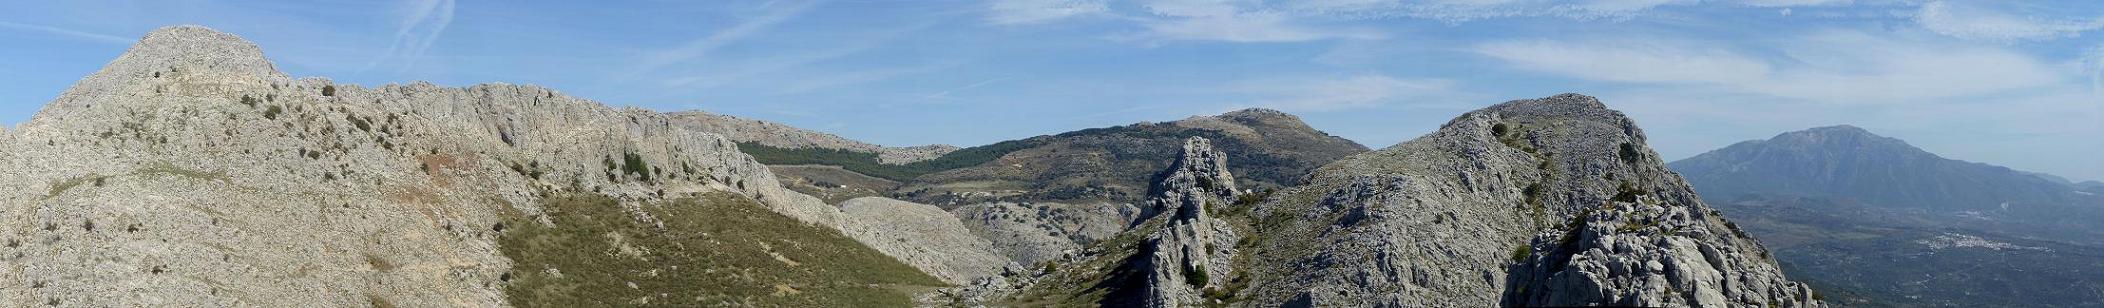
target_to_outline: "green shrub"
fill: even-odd
[[[1533,251],[1532,245],[1522,244],[1517,246],[1512,253],[1511,258],[1513,262],[1521,262],[1531,255]]]
[[[622,169],[623,173],[636,175],[645,182],[649,182],[653,181],[652,176],[652,169],[648,166],[647,162],[642,159],[640,155],[631,152],[624,154]]]
[[[271,119],[274,120],[283,110],[280,106],[272,105],[265,110],[264,115],[267,119]]]
[[[1203,265],[1194,265],[1186,270],[1184,273],[1187,283],[1195,287],[1203,287],[1209,285],[1209,276]]]
[[[336,88],[332,85],[325,85],[320,92],[324,96],[334,96],[336,92]]]
[[[1634,144],[1630,143],[1621,143],[1619,147],[1618,156],[1626,162],[1634,163],[1643,157],[1641,152],[1637,150]]]

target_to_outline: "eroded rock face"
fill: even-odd
[[[1255,281],[1241,296],[1251,306],[1517,306],[1568,305],[1723,306],[1822,306],[1802,284],[1786,280],[1764,248],[1718,216],[1644,144],[1644,133],[1629,119],[1588,96],[1567,94],[1540,99],[1514,101],[1464,114],[1433,133],[1393,147],[1348,158],[1318,169],[1308,185],[1287,189],[1256,209],[1259,235],[1250,268]]]
[[[991,241],[996,251],[1022,265],[1030,266],[1069,255],[1089,245],[1116,235],[1126,230],[1141,214],[1140,208],[1129,204],[1103,202],[1072,204],[1043,202],[1033,203],[998,202],[966,205],[952,211],[975,234]]]
[[[22,126],[0,137],[0,240],[9,243],[1,251],[0,305],[127,306],[354,306],[408,303],[501,307],[509,263],[494,247],[505,214],[539,215],[541,200],[556,193],[595,192],[632,203],[706,192],[732,192],[806,223],[842,229],[842,210],[782,188],[765,167],[738,151],[730,139],[677,126],[664,114],[638,109],[617,109],[532,86],[496,85],[444,88],[425,83],[368,88],[320,79],[292,79],[277,71],[257,47],[239,38],[199,26],[158,29],[102,70],[82,80]],[[897,259],[919,259],[918,252],[901,252]]]
[[[1147,238],[1144,249],[1147,287],[1144,303],[1152,307],[1180,307],[1201,304],[1200,290],[1220,284],[1210,277],[1227,277],[1238,237],[1226,223],[1210,216],[1213,207],[1224,206],[1238,194],[1234,178],[1227,168],[1226,155],[1214,150],[1206,138],[1194,137],[1187,140],[1179,157],[1157,183],[1149,203],[1156,214],[1166,219],[1165,225]]]
[[[991,243],[969,232],[956,217],[938,207],[880,197],[864,197],[844,201],[841,206],[847,217],[843,230],[850,236],[878,251],[899,258],[904,262],[950,284],[966,284],[974,279],[998,274],[1006,267],[1016,266],[1006,257],[995,254]]]

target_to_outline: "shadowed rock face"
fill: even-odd
[[[1586,95],[1566,94],[1546,98],[1512,101],[1462,115],[1431,134],[1392,147],[1343,159],[1316,170],[1309,184],[1288,189],[1257,207],[1252,286],[1240,296],[1253,306],[1468,306],[1625,305],[1648,306],[1822,306],[1802,284],[1786,280],[1764,248],[1715,213],[1644,144],[1644,135],[1631,120]]]
[[[638,109],[617,109],[532,86],[496,85],[444,88],[425,83],[368,88],[320,79],[292,79],[277,71],[257,47],[235,36],[188,25],[157,30],[100,71],[80,81],[25,124],[0,138],[0,238],[8,243],[0,252],[9,256],[0,271],[0,306],[64,305],[69,306],[353,306],[410,303],[499,307],[512,264],[495,248],[504,215],[536,216],[549,195],[594,194],[612,197],[625,206],[724,191],[796,220],[832,229],[865,230],[883,225],[848,225],[841,210],[782,188],[768,170],[721,137],[677,126],[664,114]],[[900,259],[928,260],[907,254],[938,253],[892,249]],[[986,270],[957,270],[952,278]]]
[[[2032,174],[1997,166],[1947,159],[1914,147],[1900,140],[1876,135],[1854,126],[1831,126],[1781,134],[1770,139],[1743,142],[1673,163],[1673,168],[1681,172],[1707,196],[1729,197],[1745,194],[1774,194],[1854,199],[1871,205],[1944,211],[1996,209],[2008,202],[2041,202],[2064,203],[2076,198],[2066,184]]]

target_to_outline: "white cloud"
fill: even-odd
[[[49,33],[79,39],[103,43],[126,45],[133,43],[136,40],[112,35],[102,34],[48,26],[25,24],[12,22],[0,21],[0,28],[6,28],[21,31],[28,31]]]
[[[1141,21],[1142,26],[1148,30],[1143,34],[1125,36],[1122,38],[1142,40],[1191,40],[1253,43],[1258,42],[1294,42],[1336,39],[1379,39],[1384,35],[1372,30],[1315,26],[1307,25],[1301,16],[1267,9],[1252,1],[1218,0],[1153,0],[1144,5],[1156,19]]]
[[[1925,29],[1950,36],[1969,39],[1998,40],[2039,40],[2072,37],[2081,33],[2104,28],[2104,18],[2094,15],[2069,18],[2060,18],[2051,16],[2014,14],[1982,3],[1936,1],[1921,5],[1914,20]]]
[[[1964,97],[2063,84],[2068,74],[2027,55],[2002,48],[1907,41],[1848,31],[1829,31],[1797,38],[1784,44],[1771,59],[1728,51],[1723,48],[1653,43],[1661,40],[1621,41],[1561,41],[1545,40],[1496,42],[1477,45],[1475,52],[1504,61],[1518,69],[1540,71],[1574,78],[1637,84],[1703,86],[1733,92],[1834,103],[1859,104],[1903,103],[1917,100]]]
[[[1660,6],[1698,3],[1698,0],[1594,0],[1572,1],[1536,0],[1314,0],[1294,3],[1291,7],[1298,11],[1337,16],[1374,18],[1395,17],[1417,18],[1455,22],[1504,17],[1558,17],[1584,20],[1628,18]]]
[[[1757,7],[1790,7],[1813,6],[1830,6],[1849,5],[1854,4],[1854,0],[1738,0],[1737,3],[1741,5]]]
[[[989,23],[1008,25],[1044,23],[1074,17],[1105,13],[1110,9],[1102,1],[1080,0],[997,0],[989,3],[988,12],[986,19]]]
[[[386,51],[368,63],[361,71],[368,70],[377,66],[386,61],[396,60],[405,61],[398,68],[398,72],[413,68],[454,19],[455,0],[413,0],[403,3],[395,34]]]
[[[623,73],[624,78],[651,72],[665,67],[700,58],[718,48],[743,40],[799,15],[814,5],[814,2],[795,2],[784,7],[771,10],[711,35],[690,41],[676,48],[653,53],[639,60],[637,64]]]
[[[1365,30],[1320,28],[1296,24],[1292,18],[1278,13],[1261,12],[1239,14],[1228,16],[1213,16],[1149,22],[1144,25],[1149,31],[1143,38],[1173,40],[1205,40],[1249,43],[1254,42],[1293,42],[1335,39],[1377,39],[1384,36],[1376,32]]]
[[[987,79],[963,86],[948,89],[925,95],[924,98],[939,100],[951,100],[956,99],[950,95],[955,93],[985,86],[1007,80],[1012,79],[1012,75]]]
[[[1260,106],[1299,111],[1321,111],[1372,107],[1392,103],[1452,96],[1455,82],[1441,79],[1403,79],[1377,74],[1365,74],[1339,78],[1295,79],[1275,79],[1254,81],[1232,87],[1237,91],[1264,98],[1253,103]]]
[[[1643,40],[1603,42],[1568,42],[1545,40],[1524,40],[1485,43],[1475,47],[1478,53],[1506,61],[1519,68],[1587,79],[1637,83],[1734,83],[1755,81],[1769,75],[1769,65],[1761,61],[1718,48],[1702,48]]]

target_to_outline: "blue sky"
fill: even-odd
[[[1263,106],[1299,114],[1317,128],[1379,148],[1427,133],[1457,114],[1501,101],[1571,92],[1591,94],[1636,118],[1660,153],[1674,160],[1740,141],[1816,126],[1852,123],[1950,157],[2086,179],[2104,179],[2104,81],[2104,4],[2097,1],[1600,0],[1586,1],[1501,0],[1115,1],[1057,0],[937,1],[477,1],[7,1],[0,23],[0,122],[21,123],[71,83],[101,67],[145,32],[164,25],[199,24],[241,35],[259,44],[287,73],[369,85],[425,80],[452,87],[491,82],[543,85],[602,102],[668,111],[694,109],[775,121],[889,145],[943,143],[967,146],[1084,128],[1164,120]]]

